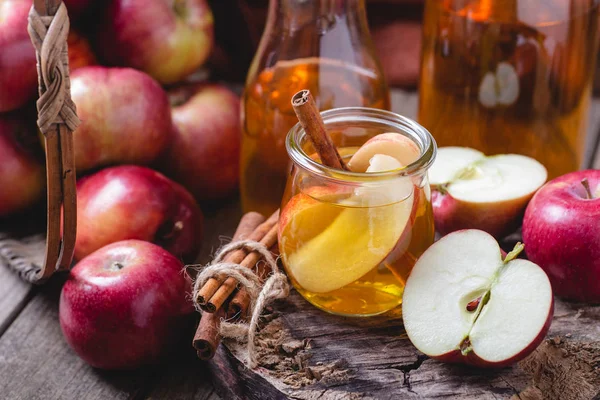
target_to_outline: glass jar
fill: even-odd
[[[270,0],[267,22],[259,47],[249,71],[242,101],[242,121],[243,131],[240,167],[242,208],[246,211],[258,211],[268,216],[279,206],[284,189],[289,161],[285,149],[285,136],[297,120],[290,102],[292,95],[302,89],[310,90],[320,110],[349,106],[365,106],[384,109],[390,108],[389,92],[371,40],[367,24],[364,0]]]
[[[287,153],[293,162],[282,203],[279,224],[279,248],[284,266],[291,281],[300,294],[316,307],[334,314],[364,316],[380,314],[400,305],[406,280],[418,257],[434,242],[434,230],[427,171],[435,158],[436,145],[429,132],[412,120],[387,111],[356,107],[330,110],[322,113],[326,128],[343,158],[347,160],[370,138],[381,133],[394,132],[413,140],[420,150],[419,159],[401,169],[376,173],[356,173],[329,168],[313,160],[315,153],[302,127],[298,124],[289,132],[286,142]]]
[[[419,122],[432,132],[439,146],[466,146],[475,148],[487,154],[516,153],[534,157],[548,169],[549,179],[577,169],[582,165],[587,120],[595,61],[598,48],[598,34],[599,0],[426,0],[420,90]]]

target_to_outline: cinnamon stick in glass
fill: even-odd
[[[319,155],[323,164],[330,167],[345,170],[349,170],[337,150],[331,138],[326,131],[325,126],[316,104],[309,90],[301,90],[292,97],[292,104],[298,119],[308,136],[312,144]]]

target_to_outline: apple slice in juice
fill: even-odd
[[[395,247],[410,221],[414,198],[412,180],[402,177],[393,187],[382,190],[381,185],[370,188],[364,185],[337,202],[316,200],[306,193],[301,193],[293,197],[284,208],[280,222],[280,242],[284,261],[291,275],[302,288],[313,293],[325,293],[339,289],[355,281],[379,265]],[[387,156],[373,157],[371,173],[375,169],[388,170],[402,167],[399,162]],[[310,188],[324,194],[326,188]]]

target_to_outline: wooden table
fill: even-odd
[[[136,371],[119,373],[98,371],[88,366],[73,353],[62,338],[58,321],[58,301],[62,279],[58,278],[41,287],[34,287],[25,283],[5,267],[0,264],[0,398],[7,399],[219,399],[209,379],[207,366],[198,360],[188,344],[164,366]],[[205,262],[220,243],[220,235],[231,235],[241,212],[236,198],[206,213],[207,240],[201,257]],[[600,167],[600,149],[594,150],[590,149],[600,129],[600,101],[596,100],[592,108],[586,166]],[[416,95],[397,91],[393,93],[393,110],[408,116],[415,117],[417,100]],[[42,258],[43,238],[38,235],[28,239],[29,243],[23,246],[22,251]],[[0,236],[6,230],[7,226],[0,226]]]

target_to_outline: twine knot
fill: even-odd
[[[68,62],[67,36],[69,31],[69,20],[66,7],[62,2],[54,16],[40,16],[33,6],[30,11],[28,30],[31,39],[36,51],[38,76],[39,76],[39,97],[37,101],[38,117],[38,125],[42,133],[46,134],[54,124],[65,124],[72,133],[80,123],[76,113],[76,107],[70,96],[70,84]]]
[[[220,328],[220,334],[224,337],[238,339],[247,338],[248,363],[252,369],[258,365],[255,343],[255,338],[260,316],[265,308],[275,300],[288,297],[290,289],[286,275],[280,272],[275,259],[267,247],[257,241],[243,240],[230,243],[220,248],[212,263],[203,268],[199,273],[194,283],[194,304],[197,310],[201,312],[200,305],[196,302],[197,294],[204,284],[211,278],[216,278],[222,282],[228,277],[234,277],[246,290],[250,298],[250,313],[251,317],[249,323],[241,322],[234,323],[222,321]],[[258,252],[271,271],[270,275],[263,283],[254,270],[245,267],[241,265],[224,261],[225,256],[229,253],[239,249],[244,249],[249,252]]]

